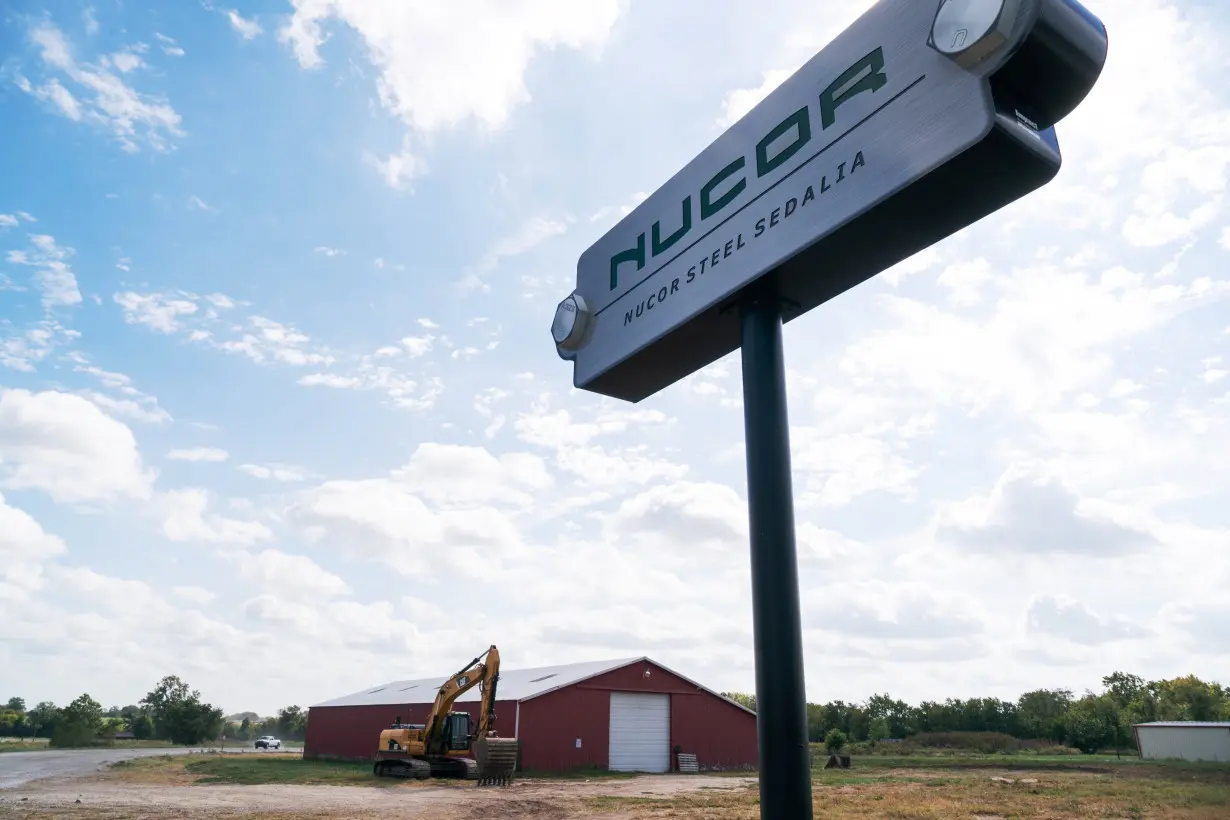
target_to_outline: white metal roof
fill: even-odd
[[[1134,727],[1141,728],[1151,727],[1166,728],[1221,728],[1230,729],[1230,721],[1157,721],[1145,723],[1134,724]]]
[[[597,661],[517,670],[501,669],[497,690],[497,700],[525,700],[558,688],[635,663],[642,658],[629,658],[617,660]],[[395,681],[371,687],[365,690],[317,704],[313,707],[429,703],[434,700],[439,688],[450,675],[436,677]],[[478,701],[480,687],[475,687],[458,697],[458,702]]]
[[[728,698],[645,656],[633,658],[587,662],[516,670],[502,669],[497,686],[497,701],[523,701],[635,663],[648,662],[676,676],[682,680],[751,714],[756,712]],[[391,705],[432,702],[439,688],[449,675],[422,679],[394,681],[314,705],[310,708],[342,706]],[[478,701],[480,687],[476,686],[457,698],[458,703]]]

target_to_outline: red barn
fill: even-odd
[[[674,750],[696,755],[700,769],[754,769],[757,762],[756,713],[647,658],[639,658],[517,670],[502,670],[498,681],[495,728],[502,735],[520,739],[521,769],[555,771],[591,766],[620,771],[666,772],[677,768]],[[310,707],[303,756],[309,759],[373,759],[381,731],[399,718],[404,722],[423,722],[445,677],[394,681]],[[477,717],[478,687],[460,696],[455,707]]]

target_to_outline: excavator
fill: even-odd
[[[382,730],[373,768],[375,776],[419,779],[436,778],[452,778],[475,780],[479,786],[511,784],[517,760],[517,738],[499,737],[491,725],[495,718],[496,686],[498,681],[500,660],[497,646],[493,646],[444,682],[438,691],[429,714],[423,724],[403,724],[399,715],[391,727]],[[475,686],[480,686],[480,706],[477,724],[466,711],[451,711],[454,701]]]

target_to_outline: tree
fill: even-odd
[[[889,725],[887,719],[883,717],[879,717],[872,720],[869,731],[869,739],[873,744],[888,738],[890,735]]]
[[[306,733],[306,721],[307,715],[299,705],[279,709],[276,723],[277,733],[286,739],[303,740]]]
[[[1086,754],[1092,754],[1113,744],[1117,740],[1119,723],[1117,709],[1112,698],[1105,695],[1097,696],[1091,694],[1082,698],[1070,707],[1062,719],[1067,743]]]
[[[721,695],[753,711],[756,711],[756,695],[739,692],[725,692]]]
[[[845,732],[839,729],[834,728],[828,732],[825,738],[825,746],[830,755],[839,754],[848,742],[848,738]]]
[[[103,732],[105,726],[102,706],[87,694],[82,694],[61,710],[60,717],[51,738],[51,745],[58,747],[88,746],[95,744]]]
[[[182,745],[194,745],[216,737],[220,734],[224,720],[222,710],[200,701],[200,694],[177,676],[165,676],[140,702],[147,710],[152,720],[156,737]]]
[[[24,699],[20,697],[12,697],[6,702],[5,709],[15,712],[24,713],[26,709],[26,705]]]
[[[128,719],[127,728],[133,734],[136,739],[141,740],[152,738],[154,734],[154,726],[150,716],[144,713],[138,713]]]
[[[60,716],[60,711],[53,702],[45,701],[39,703],[26,714],[27,721],[31,729],[32,736],[39,737],[51,737]]]
[[[1065,732],[1063,718],[1072,705],[1072,694],[1070,690],[1063,689],[1049,690],[1043,689],[1025,693],[1018,699],[1016,711],[1021,733],[1026,738],[1043,739],[1058,743],[1063,740]]]

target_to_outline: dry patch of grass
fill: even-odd
[[[1157,818],[1161,820],[1223,820],[1230,815],[1230,767],[1152,765],[1086,766],[1075,764],[1068,769],[1051,764],[1033,769],[980,767],[969,761],[953,768],[937,765],[909,768],[870,767],[865,769],[817,771],[812,784],[815,818],[886,818],[890,820],[926,820],[958,817],[997,820],[1012,818],[1068,820]],[[731,792],[682,794],[659,798],[605,796],[588,798],[583,802],[589,811],[629,818],[669,818],[676,820],[752,820],[759,817],[759,800],[756,788]]]

